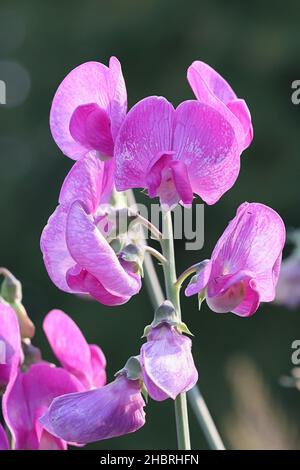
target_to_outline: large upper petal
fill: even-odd
[[[93,352],[85,339],[81,331],[74,321],[67,315],[63,311],[55,309],[48,313],[43,323],[43,328],[53,351],[63,367],[77,377],[82,383],[84,387],[88,390],[98,385],[99,382],[94,383],[94,376],[97,380],[97,374],[101,377],[103,386],[103,374],[105,377],[105,358],[100,348],[93,345]],[[102,360],[95,361],[95,357],[99,359],[101,355]]]
[[[146,187],[146,179],[148,170],[160,157],[162,153],[172,150],[172,132],[174,112],[174,108],[165,98],[161,97],[151,96],[140,101],[129,111],[121,128],[115,144],[115,157],[116,161],[115,178],[116,189],[120,191],[130,188]]]
[[[136,294],[140,288],[140,280],[138,276],[130,275],[121,265],[115,253],[101,233],[95,224],[92,216],[88,215],[81,204],[77,201],[71,207],[68,217],[66,237],[69,250],[72,256],[81,267],[85,269],[97,279],[111,294],[130,296]]]
[[[267,301],[272,299],[275,294],[275,287],[278,277],[282,250],[285,242],[285,226],[280,216],[274,210],[269,207],[259,203],[244,203],[238,208],[236,216],[230,223],[219,240],[212,254],[212,269],[211,278],[224,274],[232,274],[242,270],[249,270],[255,275],[256,287],[260,294],[262,301]]]
[[[42,429],[38,422],[38,418],[45,413],[48,407],[54,398],[61,395],[82,390],[82,385],[73,375],[63,369],[54,367],[46,363],[39,363],[31,366],[27,372],[23,373],[19,373],[14,383],[10,384],[5,393],[3,399],[3,415],[13,437],[16,450],[38,450],[39,448],[42,435]],[[58,439],[52,436],[52,440],[56,441]],[[55,443],[49,442],[51,448]]]
[[[193,191],[199,195],[203,200],[209,204],[214,204],[226,191],[232,187],[236,180],[240,169],[240,154],[235,132],[230,123],[225,117],[214,108],[206,104],[195,101],[185,101],[176,109],[173,148],[175,154],[174,158],[185,163]]]
[[[141,360],[143,380],[150,396],[155,400],[160,401],[169,398],[175,399],[177,395],[186,391],[193,387],[198,379],[198,374],[195,367],[191,351],[191,340],[187,337],[179,333],[172,327],[164,325],[153,329],[150,334],[147,343],[143,344],[140,356]]]
[[[80,65],[74,69],[67,75],[58,88],[53,100],[50,115],[50,125],[53,138],[64,154],[75,160],[80,158],[87,153],[87,149],[73,138],[71,135],[69,127],[72,115],[78,106],[90,104],[94,103],[107,112],[112,121],[112,130],[115,135],[126,113],[127,103],[126,90],[120,64],[116,58],[111,58],[109,68],[101,63],[91,61]]]
[[[91,442],[110,438],[137,431],[145,422],[145,416],[144,409],[145,404],[140,392],[140,385],[138,380],[128,380],[122,376],[111,383],[99,389],[94,390],[82,393],[75,393],[63,396],[54,400],[47,412],[40,420],[41,424],[51,433],[65,440],[84,444]]]
[[[2,354],[1,352],[0,371],[0,387],[8,384],[10,380],[14,380],[16,374],[22,357],[21,340],[19,324],[15,311],[8,305],[0,301],[0,338]]]
[[[208,104],[217,109],[227,117],[230,121],[237,134],[241,150],[243,150],[249,146],[253,137],[253,131],[250,112],[244,100],[238,98],[226,80],[222,76],[206,63],[199,61],[194,61],[188,69],[187,76],[190,85],[195,95],[200,102]]]

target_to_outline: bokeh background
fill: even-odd
[[[130,355],[138,353],[143,327],[152,320],[152,311],[145,288],[126,305],[113,309],[60,292],[50,281],[44,267],[39,247],[40,232],[56,205],[60,184],[73,163],[59,152],[50,135],[48,119],[52,97],[61,80],[75,66],[87,60],[98,60],[106,63],[112,54],[121,60],[126,81],[130,105],[149,94],[164,95],[175,104],[193,96],[186,80],[186,69],[193,60],[200,59],[215,67],[230,83],[239,96],[246,99],[252,114],[255,136],[252,145],[242,156],[242,168],[237,183],[215,206],[205,208],[205,245],[201,252],[185,252],[183,242],[176,242],[178,273],[194,262],[209,256],[215,243],[239,204],[245,201],[259,201],[271,206],[281,214],[289,228],[300,226],[299,198],[300,194],[299,180],[300,166],[299,142],[300,107],[291,103],[292,81],[300,78],[299,60],[300,54],[299,20],[300,6],[298,1],[275,2],[254,0],[246,3],[238,1],[158,0],[63,1],[59,2],[0,0],[0,78],[7,82],[7,105],[0,105],[0,264],[9,268],[23,283],[24,303],[37,326],[35,343],[41,347],[45,358],[53,359],[40,327],[45,314],[54,307],[63,309],[75,319],[90,342],[100,344],[108,358],[108,378],[119,369]],[[230,314],[216,315],[205,306],[198,312],[195,298],[183,299],[183,315],[194,334],[193,349],[200,379],[200,386],[227,446],[233,448],[300,448],[300,392],[281,388],[278,382],[280,375],[290,373],[292,341],[300,337],[300,312],[265,304],[252,318],[242,319]],[[147,425],[135,434],[95,444],[86,448],[104,449],[174,449],[176,440],[172,402],[150,403],[147,408]],[[190,411],[193,448],[206,449],[206,443]]]

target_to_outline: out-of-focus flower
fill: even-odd
[[[9,443],[8,438],[1,424],[0,425],[0,450],[9,450]]]
[[[187,76],[190,85],[195,95],[200,102],[208,104],[218,110],[223,110],[224,113],[231,112],[236,120],[236,126],[241,125],[244,132],[238,134],[241,138],[240,142],[241,150],[243,150],[249,146],[253,137],[253,129],[251,121],[251,116],[245,100],[238,98],[235,93],[225,79],[206,63],[199,61],[194,61],[188,69]]]
[[[75,376],[62,368],[58,368],[46,363],[32,364],[26,372],[19,372],[15,380],[10,382],[3,397],[3,403],[2,403],[4,419],[12,435],[15,450],[41,450],[46,449],[51,450],[66,449],[67,443],[57,437],[53,436],[43,429],[38,420],[40,416],[44,414],[50,404],[55,397],[68,393],[76,392],[83,389],[82,384],[77,380]]]
[[[297,308],[300,304],[300,229],[296,229],[291,232],[288,235],[289,240],[294,244],[294,248],[290,256],[283,260],[276,292],[275,303],[280,305],[284,305],[290,308]]]
[[[101,348],[96,345],[89,345],[77,325],[70,317],[60,310],[52,310],[45,318],[43,325],[45,333],[52,349],[64,369],[75,375],[82,384],[86,390],[103,386],[106,381],[106,374],[105,370],[106,364],[106,360]]]
[[[232,112],[225,107],[214,107],[209,104],[196,101],[186,101],[182,103],[174,110],[173,106],[165,98],[153,96],[143,99],[132,108],[127,115],[118,135],[115,145],[115,180],[116,188],[120,191],[132,188],[147,188],[150,197],[159,196],[161,202],[166,208],[175,206],[180,200],[183,204],[190,205],[193,199],[193,193],[198,194],[207,204],[215,204],[225,192],[232,187],[238,175],[240,167],[240,155],[242,151],[240,144],[244,132],[242,127]]]
[[[115,57],[111,57],[108,67],[98,62],[89,62],[81,64],[69,73],[60,85],[53,100],[50,116],[50,123],[52,135],[55,141],[64,154],[75,160],[79,159],[91,151],[99,156],[108,157],[113,157],[114,140],[125,117],[127,109],[127,97],[125,84],[120,63]]]
[[[205,296],[208,306],[214,311],[218,313],[232,312],[245,317],[253,315],[261,302],[269,302],[275,299],[275,289],[279,275],[283,248],[285,241],[285,229],[283,221],[275,211],[265,205],[257,203],[244,203],[238,208],[236,216],[230,223],[217,243],[210,259],[201,265],[199,273],[193,278],[186,290],[186,295],[199,294],[201,299]]]
[[[0,389],[7,386],[10,380],[14,379],[16,375],[23,356],[21,345],[20,329],[15,311],[8,305],[0,301],[0,368]]]
[[[181,332],[190,333],[185,324],[181,322],[171,301],[164,301],[156,310],[152,324],[146,327],[144,334],[147,338],[147,342],[142,346],[140,354],[140,359],[142,370],[142,378],[150,397],[155,400],[160,401],[170,398],[175,399],[179,393],[183,393],[191,389],[196,383],[198,379],[198,373],[195,367],[191,351],[192,343],[190,339]]]
[[[139,367],[132,371],[130,367],[126,365],[117,375],[116,379],[111,383],[99,389],[81,393],[68,394],[54,399],[48,410],[40,420],[41,425],[52,434],[62,439],[80,444],[111,438],[137,431],[145,422],[144,401],[141,393],[142,385]],[[133,360],[137,362],[136,358],[130,358],[128,363]]]
[[[106,305],[118,305],[126,302],[141,289],[140,275],[136,270],[136,264],[127,260],[123,255],[122,246],[116,251],[107,237],[107,233],[104,229],[108,223],[107,211],[103,208],[102,204],[107,202],[107,176],[102,162],[92,154],[88,154],[75,164],[65,180],[59,198],[59,205],[50,218],[41,236],[41,246],[47,271],[54,284],[63,291],[81,294],[88,294],[98,301]]]

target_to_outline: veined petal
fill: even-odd
[[[3,397],[3,415],[13,437],[16,450],[35,450],[39,449],[41,433],[41,429],[38,425],[38,419],[47,409],[54,398],[61,395],[82,390],[82,385],[74,376],[63,369],[54,367],[45,363],[39,363],[31,366],[27,372],[23,373],[19,373],[15,381],[9,385]]]
[[[217,110],[210,106],[196,101],[185,101],[176,110],[173,149],[175,153],[174,159],[184,162],[187,168],[189,178],[193,192],[197,193],[203,200],[209,204],[213,204],[218,201],[223,194],[232,187],[236,180],[240,169],[240,155],[235,133],[229,121],[224,118]]]
[[[111,128],[112,136],[115,141],[120,128],[125,118],[127,110],[127,96],[126,87],[120,63],[116,57],[112,56],[109,62],[110,77],[111,91],[110,99],[109,112],[111,120]]]
[[[49,219],[42,233],[40,243],[44,261],[47,272],[53,283],[60,289],[66,292],[73,292],[66,280],[66,274],[76,263],[69,252],[66,241],[66,226],[69,209],[67,205],[59,205]]]
[[[61,310],[52,310],[47,315],[43,324],[43,328],[52,349],[54,353],[64,368],[76,376],[87,390],[95,386],[94,377],[99,373],[103,378],[103,366],[105,369],[105,359],[100,362],[95,363],[95,357],[92,358],[91,350],[81,331],[73,320]],[[104,356],[102,352],[99,347],[97,350],[98,355],[102,353],[102,359]]]
[[[74,393],[62,396],[54,400],[46,413],[40,420],[41,424],[51,433],[65,440],[82,444],[115,437],[136,431],[145,424],[145,417],[144,408],[145,404],[140,391],[140,385],[138,380],[129,380],[122,376],[120,376],[113,382],[99,389],[94,390],[82,393]]]
[[[131,188],[146,187],[146,180],[148,171],[159,158],[162,154],[172,150],[172,133],[174,110],[173,106],[163,97],[157,97],[153,96],[144,99],[139,102],[129,111],[117,137],[115,144],[115,157],[116,161],[115,178],[116,190],[121,191]]]
[[[72,256],[78,264],[80,266],[85,269],[97,279],[112,294],[129,296],[137,293],[140,288],[140,284],[137,278],[129,275],[121,265],[115,253],[96,226],[92,217],[86,213],[80,202],[75,202],[71,208],[68,217],[66,237],[68,247]]]
[[[152,329],[147,341],[142,347],[140,356],[141,360],[143,380],[150,396],[155,400],[160,401],[170,398],[175,399],[178,394],[185,392],[192,388],[198,380],[198,374],[195,367],[191,351],[192,342],[189,338],[177,332],[175,328],[168,325],[164,325]]]
[[[87,148],[72,138],[69,128],[71,117],[78,106],[94,103],[104,110],[108,110],[110,102],[111,91],[110,86],[110,73],[109,68],[98,62],[86,62],[73,69],[65,78],[60,85],[54,97],[50,114],[50,125],[53,138],[64,154],[75,160],[80,158],[87,153]]]

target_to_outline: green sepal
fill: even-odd
[[[146,404],[148,404],[149,399],[149,395],[146,387],[144,383],[142,384],[141,393],[142,395]]]
[[[192,332],[190,331],[188,327],[184,322],[180,322],[177,326],[176,324],[176,330],[177,328],[178,332],[182,334],[183,333],[188,334],[186,335],[194,336]]]
[[[141,367],[139,359],[139,356],[131,356],[127,361],[124,367],[115,373],[115,377],[119,376],[120,375],[126,375],[127,379],[132,380],[141,380]]]

